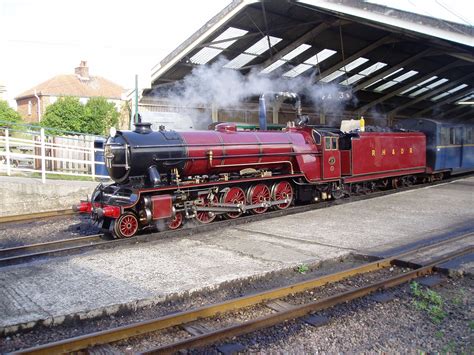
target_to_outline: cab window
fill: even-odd
[[[325,137],[325,149],[327,150],[331,150],[331,137]]]
[[[338,141],[336,137],[333,137],[332,140],[332,148],[333,150],[337,150],[338,148]]]
[[[313,138],[315,142],[315,144],[319,145],[320,143],[321,145],[321,136],[317,131],[313,130]]]

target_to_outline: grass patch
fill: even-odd
[[[413,281],[410,285],[411,290],[414,297],[413,304],[416,309],[427,313],[430,317],[433,323],[439,324],[446,318],[447,314],[444,308],[444,301],[439,293],[429,289],[422,288],[419,283]]]

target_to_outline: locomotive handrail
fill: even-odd
[[[240,146],[257,145],[285,145],[283,144],[293,145],[293,142],[258,142],[252,143],[246,142],[226,143],[210,143],[188,144],[180,144],[158,145],[135,145],[131,147],[136,148],[171,148],[194,147],[204,147],[209,146],[209,147],[232,146]]]

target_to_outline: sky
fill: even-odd
[[[175,0],[171,1],[143,0],[0,0],[0,47],[2,51],[0,57],[0,85],[6,86],[8,100],[14,107],[14,97],[56,75],[74,73],[74,68],[83,60],[87,60],[90,74],[102,76],[127,88],[133,88],[135,74],[139,74],[139,82],[149,82],[150,69],[232,1],[230,0]],[[370,0],[376,3],[464,24],[474,24],[474,2],[470,0]]]

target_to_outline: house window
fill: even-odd
[[[32,103],[30,99],[28,102],[28,115],[31,116],[32,112]]]

